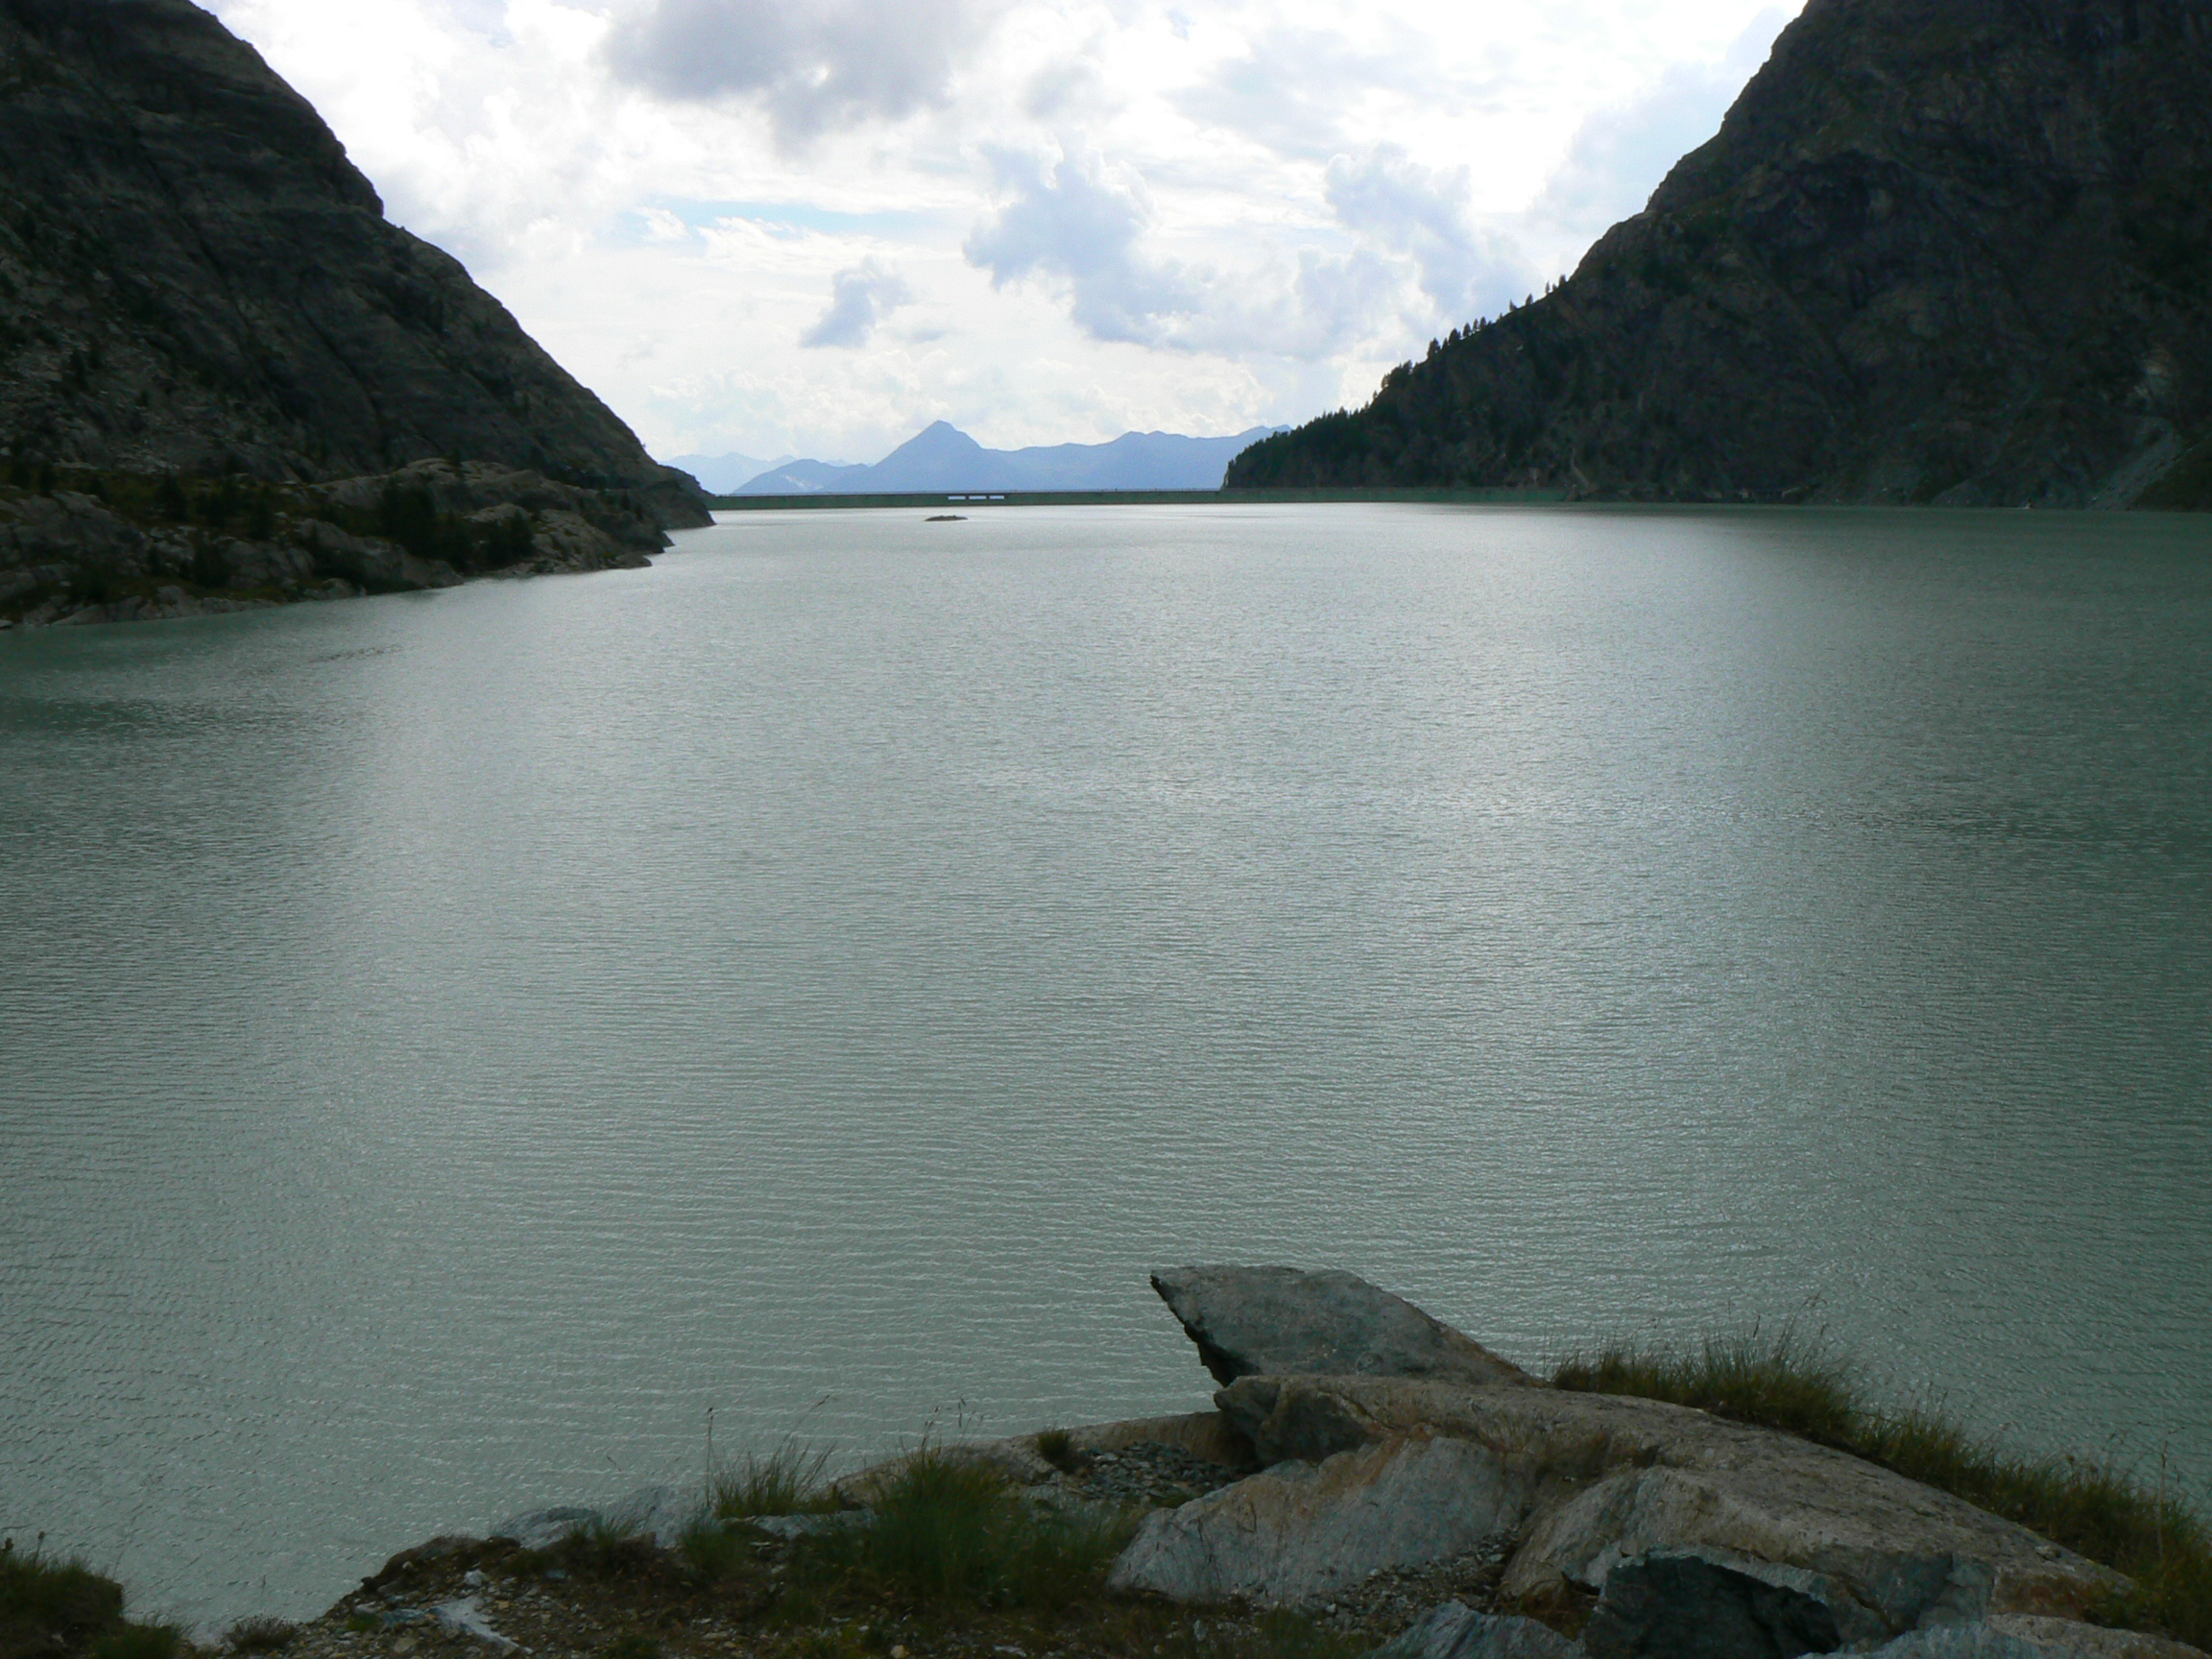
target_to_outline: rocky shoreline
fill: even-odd
[[[78,469],[0,489],[0,629],[163,619],[252,610],[272,605],[444,588],[479,575],[508,577],[640,567],[670,542],[665,529],[710,521],[687,497],[664,501],[655,493],[563,482],[535,471],[478,462],[425,460],[394,472],[322,483],[276,486],[234,478],[203,480],[189,488],[172,476],[117,475]]]
[[[1058,1431],[923,1452],[846,1477],[800,1513],[733,1514],[703,1493],[650,1487],[603,1511],[574,1504],[511,1516],[480,1538],[444,1537],[396,1557],[321,1619],[286,1638],[298,1659],[379,1659],[488,1648],[543,1659],[826,1659],[1173,1655],[1183,1659],[1750,1659],[1846,1650],[1896,1659],[2204,1659],[2196,1647],[2100,1623],[2129,1582],[2112,1570],[1943,1492],[1826,1446],[1658,1400],[1573,1392],[1533,1378],[1417,1309],[1354,1276],[1269,1266],[1165,1269],[1152,1280],[1220,1386],[1213,1411]],[[981,1471],[1030,1514],[1130,1517],[1101,1586],[1000,1607],[985,1598],[954,1617],[897,1595],[857,1603],[815,1591],[803,1570],[823,1540],[891,1527],[895,1494],[919,1465]]]

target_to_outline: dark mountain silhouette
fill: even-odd
[[[625,488],[671,523],[702,521],[690,481],[652,461],[624,423],[556,364],[450,256],[384,220],[379,198],[311,107],[208,13],[183,0],[0,0],[0,444],[39,463],[150,472],[237,473],[281,483],[386,472],[433,456],[533,470],[578,485]]]
[[[386,222],[377,196],[312,108],[208,13],[183,0],[0,0],[0,626],[173,616],[297,599],[447,585],[473,573],[599,569],[644,564],[669,528],[710,521],[695,482],[652,461],[623,422],[558,366],[450,256]]]
[[[2200,0],[1811,0],[1710,142],[1679,162],[1642,213],[1608,231],[1557,291],[1455,336],[1387,376],[1372,401],[1261,444],[1233,466],[1229,485],[1544,485],[1597,497],[2093,505],[2212,506],[2212,10]]]

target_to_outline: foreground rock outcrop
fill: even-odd
[[[1811,1652],[2176,1653],[2172,1645],[2101,1630],[2083,1621],[2127,1586],[2118,1575],[1963,1501],[1834,1449],[1661,1402],[1569,1392],[1545,1386],[1507,1365],[1492,1376],[1437,1376],[1436,1355],[1487,1352],[1346,1275],[1189,1267],[1154,1275],[1223,1386],[1214,1400],[1263,1468],[1192,1502],[1149,1514],[1113,1570],[1114,1585],[1190,1602],[1320,1603],[1379,1572],[1418,1569],[1488,1549],[1503,1562],[1495,1596],[1502,1606],[1563,1612],[1581,1637],[1571,1648],[1507,1626],[1460,1619],[1416,1642],[1423,1659],[1469,1659],[1479,1653],[1573,1651],[1599,1659],[1767,1659]],[[1229,1360],[1221,1342],[1235,1329],[1240,1350],[1282,1357],[1275,1376]],[[1273,1334],[1251,1311],[1254,1286],[1279,1313]],[[1378,1315],[1417,1341],[1377,1340]]]
[[[467,1583],[456,1569],[479,1558],[511,1575],[564,1550],[579,1560],[627,1532],[637,1549],[696,1548],[700,1528],[747,1540],[771,1578],[804,1565],[811,1543],[884,1526],[919,1459],[982,1470],[1035,1512],[1143,1515],[1107,1575],[1108,1600],[1073,1588],[1050,1628],[999,1623],[943,1639],[945,1652],[1160,1653],[1169,1638],[1197,1656],[1263,1652],[1265,1609],[1298,1610],[1340,1655],[1382,1659],[1792,1659],[1803,1653],[1862,1652],[1888,1659],[2205,1659],[2195,1647],[2093,1622],[2128,1584],[2110,1570],[1961,1500],[1835,1449],[1659,1401],[1579,1393],[1536,1380],[1421,1310],[1355,1276],[1268,1266],[1161,1269],[1153,1281],[1219,1381],[1214,1409],[914,1452],[836,1481],[842,1512],[704,1519],[703,1495],[652,1486],[601,1512],[573,1503],[510,1518],[489,1542],[444,1543],[450,1569],[420,1575],[403,1617],[443,1619]],[[930,1659],[924,1633],[904,1623],[893,1659]],[[404,1557],[364,1587],[378,1596],[411,1569]],[[392,1617],[388,1601],[355,1599],[350,1616]],[[912,1542],[913,1511],[891,1533]]]
[[[1430,1374],[1438,1354],[1461,1358],[1478,1345],[1360,1279],[1275,1268],[1184,1268],[1157,1275],[1164,1295],[1207,1334],[1204,1354],[1273,1353],[1277,1371],[1237,1373],[1207,1410],[919,1449],[825,1484],[820,1457],[801,1445],[730,1466],[703,1484],[644,1486],[613,1504],[560,1503],[507,1517],[482,1537],[445,1535],[401,1551],[307,1625],[247,1620],[230,1633],[231,1650],[324,1659],[1788,1659],[1835,1652],[1900,1659],[2207,1659],[2196,1647],[2093,1621],[2120,1610],[2201,1629],[2207,1610],[2189,1594],[2122,1605],[2119,1575],[1996,1516],[1843,1453],[1678,1407],[1555,1387],[1511,1368],[1496,1379]],[[27,1564],[0,1540],[0,1653],[11,1659],[214,1659],[152,1627],[121,1628],[122,1589],[35,1551]],[[2200,1563],[2203,1539],[2184,1526],[2172,1534]],[[1364,1370],[1294,1370],[1302,1357]],[[87,1618],[57,1613],[68,1585]]]
[[[1688,500],[1925,502],[1971,505],[2212,507],[2212,19],[2199,0],[1811,0],[1709,143],[1681,160],[1640,214],[1610,230],[1555,291],[1454,336],[1387,376],[1370,405],[1262,441],[1233,462],[1225,486],[1549,486],[1581,496]]]

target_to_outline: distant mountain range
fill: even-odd
[[[1010,451],[987,449],[948,422],[937,421],[874,465],[842,465],[810,460],[773,462],[736,486],[725,483],[743,457],[678,457],[673,460],[716,493],[755,495],[816,493],[839,494],[1037,491],[1197,490],[1218,489],[1229,463],[1240,452],[1277,429],[1259,426],[1232,437],[1199,438],[1159,432],[1128,433],[1107,444],[1038,446]]]
[[[837,480],[848,475],[865,473],[873,469],[867,464],[850,464],[803,459],[790,462],[748,479],[743,485],[724,493],[732,494],[787,494],[825,493],[853,493],[852,489],[837,486]]]
[[[717,456],[698,455],[679,455],[668,458],[666,464],[689,473],[709,493],[720,494],[733,493],[749,481],[768,470],[795,460],[794,456],[787,454],[762,459],[733,452]]]

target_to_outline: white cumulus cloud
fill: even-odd
[[[800,336],[802,348],[856,348],[866,345],[878,325],[894,311],[913,301],[912,292],[902,277],[871,259],[857,266],[837,272],[832,278],[832,301],[819,320]]]
[[[1526,256],[1509,237],[1479,223],[1472,210],[1469,168],[1432,169],[1420,165],[1396,144],[1382,144],[1358,159],[1341,155],[1331,161],[1326,174],[1327,197],[1342,224],[1378,247],[1409,259],[1437,320],[1449,324],[1495,313],[1525,293],[1532,277]]]
[[[1108,439],[1128,428],[1226,433],[1364,400],[1384,370],[1451,326],[1494,312],[1572,265],[1611,221],[1637,209],[1678,155],[1709,136],[1797,0],[1486,0],[1480,9],[1378,0],[1351,10],[1320,0],[204,0],[324,113],[400,223],[454,252],[564,364],[664,453],[796,453],[868,461],[939,417],[996,445]]]
[[[1162,343],[1171,320],[1197,310],[1197,299],[1188,276],[1171,263],[1150,259],[1140,245],[1153,211],[1143,180],[1128,170],[1111,171],[1095,154],[1068,155],[1048,165],[1034,156],[1003,152],[995,157],[999,186],[1008,195],[990,221],[974,230],[964,246],[969,261],[989,271],[996,286],[1033,276],[1062,279],[1068,288],[1070,317],[1087,334],[1105,342]]]
[[[757,98],[766,107],[785,140],[805,140],[828,129],[872,119],[895,119],[947,99],[956,60],[977,41],[996,13],[983,0],[652,0],[619,17],[607,41],[608,59],[620,77],[656,94],[674,99]]]

